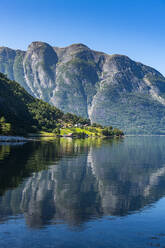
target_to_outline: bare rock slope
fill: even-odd
[[[100,52],[94,51],[82,44],[76,44],[63,48],[53,47],[46,43],[40,42],[34,42],[29,46],[27,51],[14,50],[4,47],[0,47],[0,72],[7,74],[9,78],[18,82],[32,95],[48,102],[65,112],[69,112],[89,118],[92,122],[96,122],[105,125],[112,125],[120,128],[129,133],[165,133],[165,78],[159,72],[152,68],[136,62],[123,55],[110,55]]]

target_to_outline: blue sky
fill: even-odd
[[[26,50],[28,45],[33,41],[44,41],[52,45],[61,47],[69,45],[73,43],[83,43],[89,46],[90,48],[112,54],[116,53],[120,54],[124,54],[135,60],[151,66],[155,68],[165,75],[165,0],[0,0],[0,28],[1,32],[0,39],[0,46],[7,46],[13,48],[17,48]]]

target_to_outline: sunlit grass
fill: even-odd
[[[87,128],[82,128],[75,127],[71,128],[62,128],[60,131],[60,135],[67,135],[71,133],[84,133],[88,135],[89,136],[102,136],[101,131],[101,129],[97,128],[95,128],[96,132],[93,132],[91,128],[91,131],[90,128],[86,129]]]

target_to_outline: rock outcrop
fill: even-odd
[[[4,47],[0,47],[0,72],[7,74],[8,77],[17,81],[31,94],[36,97],[44,100],[59,108],[65,112],[70,112],[88,118],[93,122],[99,123],[103,125],[110,125],[118,127],[128,133],[165,133],[165,78],[159,72],[152,68],[136,62],[123,55],[110,55],[100,52],[94,51],[82,44],[74,44],[64,48],[52,47],[46,43],[42,42],[33,42],[26,51],[14,50]]]

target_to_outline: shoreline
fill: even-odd
[[[17,143],[33,141],[36,141],[35,137],[36,139],[37,137],[37,141],[40,141],[40,138],[52,138],[56,139],[63,138],[82,139],[82,137],[78,137],[74,136],[70,137],[72,136],[62,135],[61,136],[49,135],[31,134],[26,137],[20,136],[10,136],[0,135],[0,143],[6,143],[10,142]],[[108,139],[130,137],[150,137],[155,136],[164,137],[165,135],[153,134],[126,134],[123,136],[91,136],[83,137],[84,138],[99,138]]]
[[[91,136],[81,137],[71,136],[73,137],[69,136],[59,136],[43,135],[31,135],[27,137],[19,136],[10,136],[0,135],[0,143],[6,143],[10,142],[17,143],[33,141],[36,141],[35,137],[36,138],[38,138],[37,141],[40,141],[40,138],[53,138],[55,139],[64,138],[79,139],[94,138],[111,139],[116,138],[124,138],[124,136]]]

